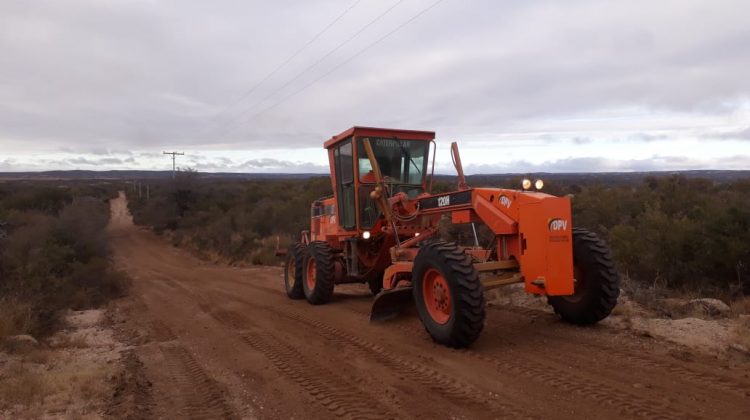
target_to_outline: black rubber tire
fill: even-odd
[[[608,316],[616,305],[620,290],[619,279],[609,247],[594,233],[582,228],[573,228],[573,254],[574,266],[577,272],[577,278],[575,294],[570,296],[548,296],[548,302],[562,319],[570,323],[578,325],[589,325],[597,323]]]
[[[284,283],[287,296],[292,299],[302,299],[305,297],[302,283],[303,281],[303,273],[305,250],[305,246],[300,243],[293,243],[288,249],[286,261],[284,269]],[[294,279],[291,286],[289,280],[290,269],[294,271],[293,276]]]
[[[307,245],[305,255],[303,274],[303,287],[304,295],[308,302],[314,305],[323,304],[329,302],[333,296],[335,267],[334,264],[334,252],[327,242],[319,241],[314,241]],[[310,259],[314,259],[315,263],[315,284],[311,290],[307,281],[308,272],[307,267]]]
[[[413,294],[419,316],[427,331],[435,342],[454,348],[461,348],[469,346],[478,338],[483,328],[485,319],[485,301],[483,288],[476,270],[469,256],[459,249],[455,243],[450,243],[440,240],[435,240],[422,244],[414,262],[412,272]],[[448,284],[452,301],[451,312],[447,322],[443,324],[435,322],[427,310],[422,291],[424,276],[429,269],[436,269]]]

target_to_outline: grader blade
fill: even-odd
[[[404,311],[413,305],[413,296],[412,287],[401,287],[382,291],[376,296],[371,309],[370,322],[380,322],[395,318]]]

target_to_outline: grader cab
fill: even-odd
[[[375,296],[371,319],[382,320],[397,315],[406,304],[413,301],[426,330],[436,342],[453,347],[466,347],[479,337],[485,321],[485,290],[522,282],[526,292],[546,296],[556,312],[565,320],[577,324],[593,324],[608,316],[616,304],[619,293],[619,280],[608,248],[594,233],[572,226],[570,199],[541,193],[542,184],[525,180],[522,189],[472,188],[466,184],[456,142],[452,144],[452,158],[458,174],[456,191],[431,194],[434,166],[435,132],[354,127],[324,142],[330,165],[333,196],[319,199],[312,204],[310,230],[302,232],[299,240],[288,249],[285,270],[285,291],[291,299],[306,299],[312,304],[323,304],[331,299],[335,285],[345,283],[366,283]],[[440,222],[470,226],[474,236],[473,246],[463,246],[441,239]],[[476,233],[481,224],[492,239],[482,247]]]

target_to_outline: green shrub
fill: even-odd
[[[61,313],[67,309],[83,309],[99,306],[111,298],[121,296],[127,288],[129,280],[121,273],[115,272],[111,266],[106,228],[109,218],[109,208],[105,201],[110,195],[110,189],[95,190],[98,196],[79,196],[82,187],[68,189],[68,194],[54,194],[44,187],[39,187],[41,192],[34,190],[35,186],[23,185],[16,190],[5,188],[0,207],[4,209],[4,234],[0,241],[0,317],[0,337],[10,334],[27,333],[34,335],[44,334],[54,329]],[[62,203],[59,207],[49,203]]]

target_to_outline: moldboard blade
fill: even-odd
[[[411,307],[413,303],[412,287],[402,287],[393,289],[381,291],[376,297],[371,308],[370,322],[382,322],[396,317],[406,309]]]

